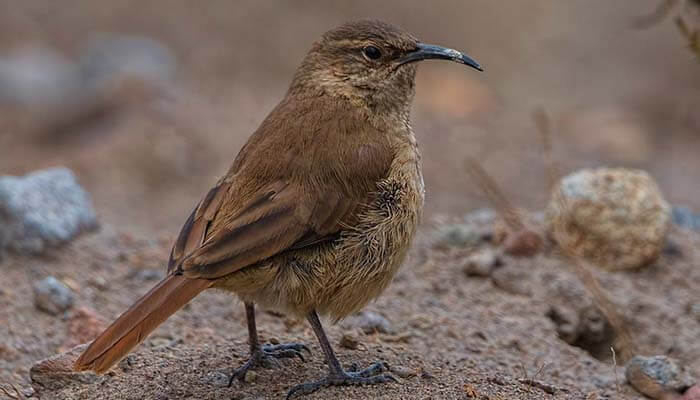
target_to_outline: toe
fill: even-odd
[[[383,362],[378,362],[373,364],[367,368],[361,371],[354,372],[354,375],[364,378],[370,377],[386,371],[388,371],[388,365]]]

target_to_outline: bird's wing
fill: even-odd
[[[309,193],[302,193],[299,187],[282,181],[276,181],[261,190],[233,214],[224,206],[230,199],[229,184],[223,183],[212,189],[195,209],[184,225],[171,253],[168,272],[177,271],[190,278],[214,279],[231,273],[286,250],[304,247],[331,240],[336,237],[342,221],[356,202],[340,196],[326,196],[309,201]]]
[[[172,273],[178,266],[184,258],[202,245],[206,237],[212,222],[219,210],[223,200],[230,188],[231,184],[227,182],[221,182],[207,192],[206,196],[199,203],[192,212],[181,229],[180,233],[171,251],[170,257],[167,270],[168,274]]]

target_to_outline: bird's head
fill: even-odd
[[[327,32],[313,45],[296,74],[291,88],[292,92],[315,90],[334,96],[346,98],[351,101],[373,108],[398,108],[409,109],[414,92],[414,81],[417,62],[428,59],[438,59],[454,61],[482,71],[481,66],[466,54],[444,47],[422,43],[411,34],[389,24],[379,21],[358,21],[345,24]]]

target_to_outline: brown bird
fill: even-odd
[[[254,304],[307,319],[318,338],[330,371],[323,380],[294,386],[287,395],[308,394],[324,386],[374,384],[394,380],[379,362],[362,371],[343,370],[324,332],[318,314],[325,314],[337,321],[358,310],[381,293],[391,281],[405,257],[420,219],[424,196],[420,156],[409,118],[417,62],[426,59],[451,60],[482,70],[477,62],[455,50],[422,43],[408,33],[378,20],[348,23],[324,34],[311,48],[296,73],[288,92],[241,149],[228,173],[208,192],[187,219],[171,252],[167,277],[134,304],[92,342],[75,363],[75,368],[103,373],[119,361],[161,323],[205,289],[216,288],[234,293],[245,303],[251,356],[230,378],[244,378],[246,371],[271,358],[301,357],[302,344],[260,345],[256,330]]]

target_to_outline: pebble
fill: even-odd
[[[39,281],[34,284],[34,301],[37,308],[52,315],[57,315],[66,311],[73,306],[75,299],[73,292],[65,285],[53,276],[49,276]]]
[[[673,223],[680,227],[687,229],[696,231],[700,231],[700,214],[693,212],[689,207],[683,206],[674,206],[672,209],[672,219]]]
[[[627,362],[625,375],[630,384],[639,392],[653,399],[662,399],[666,392],[671,392],[682,393],[695,384],[696,382],[684,367],[680,365],[679,361],[665,356],[655,356],[649,357],[639,356],[635,356]]]
[[[678,400],[700,400],[700,385],[696,384],[687,390]]]
[[[217,387],[228,387],[228,382],[229,384],[230,377],[222,372],[214,371],[207,374],[204,379],[205,383]]]
[[[346,333],[344,333],[340,341],[340,346],[351,350],[355,350],[359,347],[359,342],[357,338],[353,335]]]
[[[40,254],[47,248],[66,243],[82,232],[97,229],[98,223],[89,194],[77,183],[75,175],[68,168],[58,167],[31,173],[22,177],[8,176],[0,176],[0,250],[5,248],[19,253]]]
[[[251,370],[247,370],[245,375],[244,380],[246,383],[252,383],[256,381],[258,375],[255,371]]]
[[[564,177],[553,191],[547,211],[547,217],[549,232],[559,245],[572,253],[608,270],[618,270],[638,268],[654,261],[660,254],[664,246],[671,218],[671,208],[655,182],[645,171],[617,168],[582,169]]]
[[[506,254],[523,257],[532,257],[540,251],[543,245],[543,239],[539,234],[531,230],[525,229],[509,234],[503,244],[503,249]]]
[[[394,333],[394,329],[389,320],[376,312],[368,311],[363,311],[346,319],[343,325],[346,329],[359,328],[366,334],[381,333],[390,334]]]
[[[495,251],[489,248],[483,248],[469,255],[466,259],[462,267],[462,271],[468,276],[486,277],[491,275],[491,273],[495,267],[501,263],[501,261]]]

